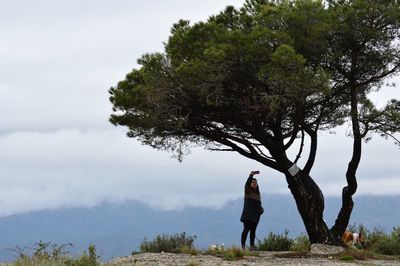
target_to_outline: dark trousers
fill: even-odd
[[[255,237],[256,233],[256,230],[258,223],[256,223],[248,221],[243,221],[244,228],[241,236],[241,242],[242,246],[245,246],[246,240],[249,232],[250,230],[250,246],[254,246]]]

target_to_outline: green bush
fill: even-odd
[[[64,265],[69,266],[97,266],[101,264],[97,261],[99,257],[96,254],[96,249],[94,245],[90,245],[88,249],[88,255],[85,251],[81,256],[76,258],[72,258],[69,256],[69,252],[64,249],[69,246],[73,245],[69,243],[58,246],[57,244],[51,244],[50,242],[46,242],[40,241],[33,249],[33,254],[29,255],[22,251],[24,250],[17,247],[17,248],[13,250],[19,254],[19,258],[11,265],[16,266],[30,266],[34,265],[43,266]]]
[[[301,252],[307,252],[310,250],[311,244],[307,235],[302,234],[295,239],[290,247],[291,252],[292,251]]]
[[[386,238],[387,236],[383,231],[383,230],[376,228],[374,228],[372,232],[371,232],[367,230],[366,229],[365,234],[363,248],[368,249],[373,249],[371,248],[377,244],[375,243],[377,243]]]
[[[88,249],[88,255],[85,251],[80,257],[73,259],[69,258],[65,263],[66,266],[97,266],[101,264],[98,262],[99,256],[97,256],[96,251],[96,249],[94,245],[90,245]]]
[[[184,249],[185,253],[189,250],[193,249],[193,243],[197,237],[195,236],[186,236],[185,232],[173,235],[172,236],[167,234],[157,235],[154,239],[149,241],[145,239],[141,242],[140,247],[140,252],[148,252],[157,253],[164,252],[175,253],[179,253]]]
[[[388,255],[399,255],[400,253],[400,245],[391,239],[389,238],[385,238],[376,243],[373,247],[373,251],[379,254]]]
[[[271,232],[270,232],[268,236],[263,239],[262,241],[258,241],[259,249],[259,250],[268,251],[289,251],[293,243],[292,239],[288,238],[288,230],[285,229],[284,233],[282,234],[275,234]]]
[[[379,254],[388,255],[400,255],[400,227],[394,227],[392,233],[389,235],[382,234],[377,240],[376,238],[371,248],[374,252],[375,252]]]
[[[220,257],[226,260],[232,261],[241,259],[245,256],[258,256],[258,252],[253,252],[240,248],[236,246],[231,246],[233,247],[227,248],[225,249],[224,247],[210,248],[203,253],[204,254]]]
[[[227,249],[223,251],[223,255],[224,259],[232,261],[233,260],[241,259],[246,255],[246,251],[241,248],[237,247],[234,247]]]
[[[179,249],[177,253],[184,254],[188,254],[194,256],[198,255],[199,253],[200,252],[196,249],[192,247],[184,246],[180,248]]]
[[[350,231],[358,232],[362,232],[364,235],[364,241],[363,245],[356,245],[357,248],[366,250],[377,254],[388,255],[400,255],[400,226],[394,227],[392,233],[388,235],[382,229],[374,228],[372,232],[368,230],[362,225],[357,226],[355,224],[348,227]]]

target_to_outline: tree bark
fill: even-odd
[[[339,244],[334,242],[328,228],[323,218],[324,204],[324,198],[320,189],[310,176],[302,171],[299,171],[294,177],[289,173],[285,173],[288,186],[295,200],[299,212],[301,216],[311,243]]]
[[[336,241],[340,241],[340,238],[346,229],[349,223],[350,217],[353,209],[354,203],[352,199],[352,195],[356,193],[357,187],[357,183],[356,172],[361,159],[362,143],[362,136],[360,130],[358,115],[358,111],[357,107],[358,103],[357,95],[358,95],[357,87],[354,81],[350,82],[351,92],[351,116],[353,135],[353,150],[352,157],[348,165],[346,174],[347,186],[343,188],[342,193],[342,206],[340,210],[337,218],[334,225],[331,229],[331,233]]]

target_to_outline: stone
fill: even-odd
[[[344,248],[340,246],[336,246],[324,244],[312,244],[311,247],[310,252],[311,254],[326,255],[330,255],[337,254],[344,251]]]

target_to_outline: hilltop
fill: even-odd
[[[205,248],[214,243],[219,244],[223,243],[227,246],[237,245],[242,227],[239,218],[242,206],[242,199],[240,198],[226,203],[221,209],[189,208],[178,211],[169,211],[155,210],[140,202],[127,202],[120,204],[113,204],[107,203],[91,208],[81,208],[57,210],[48,210],[22,214],[0,218],[0,230],[1,234],[0,249],[0,261],[9,261],[14,259],[14,253],[4,250],[7,248],[22,247],[30,247],[41,240],[59,244],[68,243],[73,243],[74,247],[71,252],[75,254],[80,254],[91,244],[95,245],[102,260],[108,260],[116,257],[125,256],[137,249],[144,238],[150,239],[158,234],[165,233],[170,234],[185,232],[189,235],[197,235],[195,245],[199,248]],[[281,233],[288,228],[290,237],[296,237],[305,231],[293,199],[290,195],[263,195],[263,204],[266,212],[262,217],[256,236],[261,239],[270,232]],[[387,232],[391,231],[393,227],[399,224],[400,218],[400,196],[356,196],[355,201],[355,206],[350,223],[364,224],[368,228],[378,227]],[[332,224],[340,204],[340,198],[328,197],[326,203],[325,218],[328,224]]]
[[[400,261],[386,260],[374,260],[370,259],[366,260],[357,260],[350,262],[346,262],[332,256],[316,256],[290,257],[290,252],[267,252],[258,252],[256,256],[245,256],[242,260],[228,261],[215,256],[205,255],[201,255],[193,256],[186,254],[154,253],[149,253],[139,254],[132,256],[119,258],[112,260],[109,264],[110,266],[129,265],[154,266],[179,265],[213,266],[217,265],[224,266],[230,265],[237,266],[241,266],[245,265],[249,266],[264,265],[274,266],[289,265],[300,265],[337,266],[363,265],[378,266],[391,266],[400,265]]]

